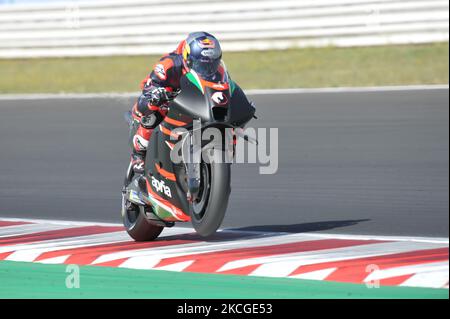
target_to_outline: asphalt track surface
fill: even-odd
[[[331,233],[449,237],[449,96],[448,89],[431,90],[321,93],[249,96],[256,103],[258,119],[250,124],[256,127],[275,127],[279,129],[279,169],[275,175],[260,175],[257,164],[234,164],[232,171],[232,192],[223,227],[251,230],[299,232],[317,231]],[[120,191],[124,172],[129,160],[128,133],[123,114],[132,104],[132,98],[90,98],[75,99],[0,100],[0,217],[44,218],[112,222],[120,222]]]

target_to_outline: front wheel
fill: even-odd
[[[160,234],[165,227],[155,225],[149,222],[145,216],[145,210],[144,206],[137,205],[126,200],[125,196],[122,196],[122,220],[128,234],[136,241],[151,241],[157,238]]]
[[[201,162],[201,182],[200,190],[197,197],[191,205],[191,221],[194,228],[199,235],[206,237],[214,234],[221,224],[225,215],[231,190],[230,184],[231,180],[231,173],[230,168],[231,164],[222,162],[224,158],[222,151],[214,150],[212,157],[215,160],[210,159],[209,163]]]

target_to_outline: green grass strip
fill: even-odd
[[[171,298],[189,299],[198,298],[212,299],[221,298],[284,298],[403,298],[424,298],[443,299],[449,297],[447,289],[412,288],[406,287],[392,287],[368,288],[364,285],[284,278],[271,278],[244,276],[190,273],[185,273],[155,270],[138,270],[93,266],[79,266],[80,288],[66,288],[66,277],[72,274],[66,272],[67,265],[48,265],[32,263],[0,261],[0,298],[160,298],[164,299]]]
[[[433,44],[350,48],[337,48],[333,47],[266,51],[238,52],[224,52],[223,57],[233,79],[244,89],[333,87],[346,86],[366,86],[424,84],[447,84],[449,77],[449,42]],[[139,83],[152,69],[159,56],[121,56],[117,57],[22,59],[0,60],[0,93],[54,93],[71,92],[75,93],[108,92],[128,92],[139,91]]]

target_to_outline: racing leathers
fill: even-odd
[[[178,90],[180,85],[179,81],[182,75],[186,73],[187,69],[185,65],[180,51],[184,45],[183,41],[176,50],[162,57],[155,65],[151,72],[141,83],[142,93],[137,100],[132,109],[132,117],[140,123],[133,131],[132,144],[133,151],[131,157],[131,163],[133,171],[137,174],[143,174],[145,156],[148,146],[149,140],[153,131],[165,117],[167,112],[165,108],[168,104],[170,93]]]

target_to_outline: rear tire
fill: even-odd
[[[208,166],[209,176],[209,193],[206,205],[200,212],[195,213],[191,204],[191,221],[194,228],[199,235],[203,237],[207,237],[215,233],[222,223],[228,204],[229,197],[231,190],[230,184],[231,178],[230,163],[216,163],[216,161],[210,161],[210,164],[201,164]],[[214,151],[214,158],[224,160],[223,152],[219,151]]]
[[[122,200],[122,215],[123,223],[125,227],[128,234],[136,241],[151,241],[157,238],[160,234],[165,227],[155,225],[148,221],[145,215],[145,210],[144,206],[137,205],[129,202],[131,209],[127,209],[127,201],[123,195]]]

